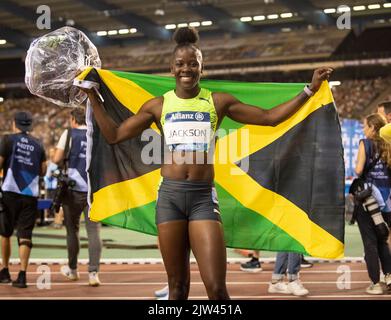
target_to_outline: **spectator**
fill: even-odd
[[[261,262],[260,264],[259,257],[259,252],[258,250],[254,250],[250,255],[251,259],[245,263],[241,264],[241,265],[240,269],[245,272],[255,273],[258,272],[262,271]]]
[[[303,296],[309,293],[307,289],[303,286],[299,278],[300,265],[301,261],[301,254],[284,252],[280,252],[277,254],[276,261],[274,271],[272,275],[272,279],[268,289],[268,293],[273,293],[292,294],[296,296]],[[286,273],[287,273],[288,283],[283,282]]]

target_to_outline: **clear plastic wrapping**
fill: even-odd
[[[83,103],[87,96],[81,89],[73,85],[73,81],[76,76],[87,67],[91,66],[95,68],[101,68],[101,63],[97,49],[84,33],[77,29],[70,27],[63,27],[47,34],[37,39],[32,42],[26,56],[25,65],[26,69],[25,80],[27,87],[31,93],[61,106],[74,107]]]

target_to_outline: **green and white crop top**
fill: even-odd
[[[204,152],[208,151],[212,140],[217,129],[218,118],[214,104],[211,91],[202,88],[196,97],[188,99],[178,98],[173,89],[163,95],[164,99],[162,113],[160,121],[164,133],[165,141],[168,146],[170,151],[197,151]]]

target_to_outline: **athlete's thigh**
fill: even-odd
[[[189,268],[190,247],[189,242],[188,221],[184,220],[176,220],[158,224],[158,239],[160,248],[167,273],[169,277],[182,277],[188,274]]]
[[[226,249],[225,245],[222,225],[219,221],[213,220],[194,220],[189,223],[189,235],[191,248],[197,261],[203,281],[225,281],[226,269]]]

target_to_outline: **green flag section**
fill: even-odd
[[[234,248],[297,252],[320,258],[342,258],[344,250],[344,165],[340,126],[329,85],[325,81],[318,92],[292,117],[275,127],[266,127],[240,124],[228,118],[223,119],[215,153],[215,181],[224,228],[226,246]],[[88,172],[92,203],[90,213],[91,220],[156,235],[155,210],[158,184],[161,178],[159,164],[143,163],[140,155],[156,143],[158,149],[162,142],[160,131],[155,124],[149,129],[148,138],[142,135],[115,145],[108,146],[90,112],[88,136],[89,163]],[[99,82],[106,111],[117,124],[134,115],[145,102],[175,88],[174,78],[104,70],[86,69],[78,79]],[[243,102],[263,108],[269,109],[297,95],[303,89],[303,84],[249,83],[225,81],[203,80],[201,86],[215,92],[228,92]],[[223,151],[234,141],[237,145],[227,158]],[[246,136],[249,142],[243,149],[241,141]]]

